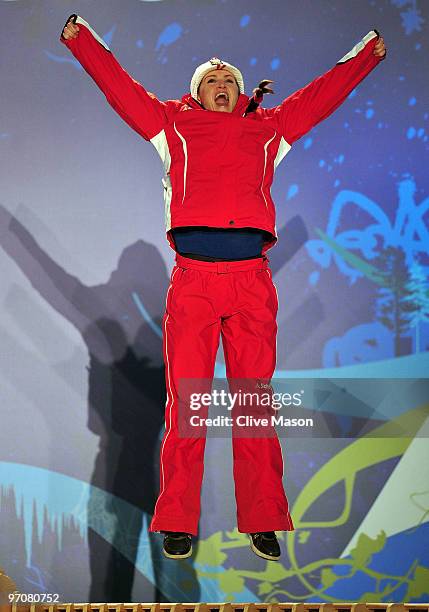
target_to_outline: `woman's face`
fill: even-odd
[[[198,90],[198,99],[205,109],[214,111],[227,112],[232,112],[237,102],[239,95],[239,89],[236,81],[233,75],[227,69],[214,69],[206,74],[202,80]]]

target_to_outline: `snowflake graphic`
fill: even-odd
[[[413,1],[411,0],[391,0],[392,5],[396,6],[398,8],[402,8],[408,4],[413,3]]]
[[[405,30],[406,35],[409,35],[415,31],[421,31],[421,26],[424,21],[419,10],[416,8],[409,8],[407,11],[401,12],[402,24]]]

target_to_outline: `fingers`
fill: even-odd
[[[374,55],[378,57],[382,57],[386,54],[387,50],[386,46],[385,45],[384,40],[381,36],[375,45],[373,51]]]
[[[79,31],[79,26],[73,23],[73,18],[70,18],[63,30],[62,35],[66,40],[73,39],[77,38]]]

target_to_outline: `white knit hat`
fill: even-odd
[[[191,80],[190,87],[190,91],[193,98],[197,100],[199,86],[202,80],[207,73],[215,69],[225,69],[232,73],[238,85],[240,93],[244,94],[244,83],[242,74],[236,67],[215,57],[197,67]]]

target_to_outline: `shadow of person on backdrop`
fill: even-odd
[[[88,379],[88,427],[100,440],[91,480],[92,487],[88,507],[88,526],[92,517],[100,521],[106,514],[114,528],[110,541],[106,540],[89,527],[88,536],[91,577],[89,601],[132,601],[132,589],[145,593],[150,586],[142,573],[134,571],[144,514],[148,525],[151,519],[158,492],[159,472],[159,451],[164,419],[165,387],[162,347],[162,323],[168,279],[166,266],[156,247],[140,240],[124,249],[117,266],[106,283],[89,287],[59,266],[39,245],[18,219],[0,205],[0,239],[2,247],[16,263],[38,293],[58,312],[79,331],[89,352]],[[187,584],[181,600],[198,601],[200,591],[195,572],[190,563],[165,561],[161,554],[160,535],[147,533],[155,583],[154,601],[169,601],[168,585]],[[177,601],[177,591],[171,596]],[[132,505],[133,511],[130,517],[129,510]]]

